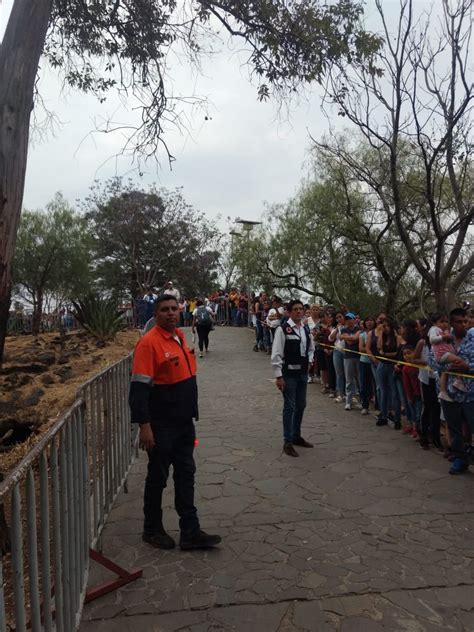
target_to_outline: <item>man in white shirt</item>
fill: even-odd
[[[314,342],[308,327],[302,324],[304,313],[303,303],[298,300],[291,300],[288,305],[289,319],[276,329],[273,343],[271,361],[276,379],[276,386],[282,392],[284,400],[283,413],[283,430],[284,440],[283,453],[295,457],[299,456],[294,445],[310,448],[314,446],[301,437],[301,427],[304,410],[306,406],[306,396],[308,371],[314,356]]]
[[[168,281],[165,286],[164,288],[164,292],[163,293],[167,295],[172,296],[179,302],[180,298],[180,293],[178,289],[174,288],[173,283],[172,281]]]

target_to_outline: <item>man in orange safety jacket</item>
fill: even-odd
[[[165,532],[162,520],[162,495],[167,483],[170,465],[172,465],[175,490],[175,507],[180,519],[180,549],[206,548],[217,545],[222,539],[217,535],[210,535],[201,530],[194,502],[194,484],[195,466],[193,455],[195,440],[194,420],[198,419],[198,397],[196,377],[196,362],[194,354],[189,348],[182,333],[177,327],[179,319],[179,307],[176,298],[165,294],[156,299],[155,308],[156,325],[140,339],[135,349],[129,400],[133,423],[140,423],[139,440],[140,448],[147,451],[149,460],[144,495],[144,521],[143,540],[158,548],[169,549],[175,547],[175,540]]]

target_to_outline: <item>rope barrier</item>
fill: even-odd
[[[370,359],[374,358],[380,361],[386,362],[390,362],[394,364],[402,365],[425,370],[435,373],[437,371],[427,365],[416,364],[383,356],[379,356],[343,348],[342,349],[338,348],[336,349],[333,345],[329,345],[324,343],[316,342],[317,345],[339,351],[369,357]],[[444,373],[461,378],[474,379],[474,374],[466,374],[449,371],[444,371]]]

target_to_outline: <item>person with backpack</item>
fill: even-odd
[[[196,305],[196,307],[193,313],[192,330],[193,335],[196,330],[198,335],[199,357],[202,358],[204,349],[208,354],[209,340],[209,332],[211,331],[213,324],[213,311],[209,306],[205,306],[202,300],[198,298]]]

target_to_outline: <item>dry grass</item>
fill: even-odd
[[[10,387],[4,376],[0,376],[0,399],[8,398],[10,391],[15,390],[25,397],[35,389],[41,389],[45,392],[37,405],[19,409],[15,416],[23,423],[33,424],[37,429],[27,440],[8,451],[0,454],[0,471],[6,473],[18,463],[39,440],[50,425],[75,401],[78,388],[87,380],[107,367],[129,354],[134,348],[139,338],[138,330],[129,330],[118,333],[115,340],[100,349],[92,338],[73,332],[67,335],[64,351],[68,353],[74,350],[81,355],[69,355],[66,365],[71,367],[72,376],[63,383],[53,372],[61,365],[53,364],[49,372],[55,378],[55,383],[46,387],[41,380],[44,373],[31,375],[32,381],[21,387]],[[36,344],[31,336],[17,336],[7,338],[4,368],[21,363],[22,357],[34,355],[31,353],[33,344],[37,354],[53,350],[59,358],[62,352],[59,345],[57,334],[46,334],[39,337]]]

